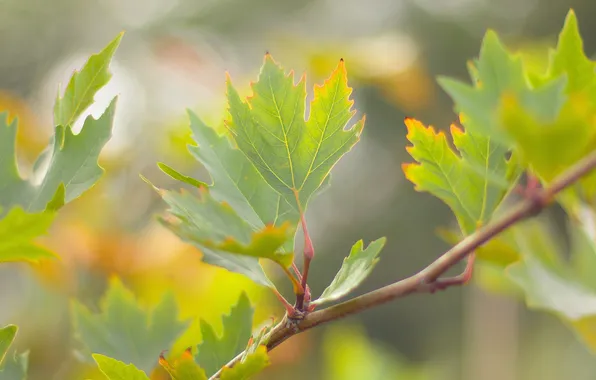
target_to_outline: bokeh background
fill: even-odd
[[[344,57],[358,111],[368,116],[362,140],[334,169],[330,189],[310,204],[308,217],[317,255],[311,270],[311,289],[318,295],[331,280],[354,241],[389,237],[379,265],[357,294],[380,287],[416,272],[449,247],[437,234],[437,228],[455,226],[448,207],[428,194],[416,194],[399,167],[407,161],[404,116],[411,116],[442,129],[457,119],[450,100],[434,81],[438,74],[467,79],[466,61],[477,56],[485,29],[495,29],[511,49],[523,49],[530,63],[547,55],[570,7],[576,10],[588,55],[596,50],[596,3],[592,0],[369,0],[365,2],[354,0],[177,0],[0,0],[0,108],[19,116],[18,149],[23,173],[52,134],[52,106],[59,87],[91,54],[100,50],[122,30],[127,31],[111,66],[113,80],[99,93],[89,113],[99,115],[113,96],[119,95],[114,135],[100,161],[107,173],[93,189],[63,209],[43,243],[58,253],[62,259],[37,265],[5,265],[0,268],[0,324],[19,323],[18,349],[30,349],[31,380],[103,378],[74,355],[79,346],[73,335],[68,303],[74,298],[95,309],[111,276],[119,276],[145,306],[154,305],[166,291],[173,291],[180,305],[180,318],[196,321],[178,344],[180,348],[196,339],[199,317],[220,327],[220,318],[245,290],[257,309],[257,323],[283,313],[270,292],[241,277],[200,263],[200,254],[157,224],[154,216],[164,210],[164,204],[139,177],[139,172],[162,187],[180,187],[156,168],[156,161],[164,161],[183,172],[208,181],[208,174],[186,151],[190,136],[185,109],[190,108],[216,129],[221,127],[225,111],[225,71],[229,72],[235,84],[248,94],[248,81],[255,80],[266,50],[287,69],[308,73],[308,87],[323,80]],[[489,268],[480,268],[472,285],[433,295],[412,296],[295,337],[271,353],[273,364],[260,379],[445,379],[578,379],[594,379],[596,360],[561,322],[547,314],[527,311],[523,303],[494,286]]]

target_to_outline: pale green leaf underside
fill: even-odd
[[[54,210],[79,196],[96,182],[104,172],[97,163],[100,152],[111,136],[115,105],[115,98],[98,120],[87,116],[80,134],[74,135],[71,128],[74,123],[91,104],[97,91],[107,83],[111,76],[108,70],[109,63],[121,39],[121,35],[114,40],[100,53],[91,57],[80,72],[74,73],[66,89],[63,97],[58,97],[55,104],[55,130],[48,146],[39,156],[33,168],[32,179],[26,180],[19,175],[16,157],[16,138],[17,124],[16,120],[9,124],[7,113],[0,113],[0,206],[5,212],[18,205],[30,212],[42,211],[47,208]]]
[[[339,271],[330,285],[326,288],[321,296],[312,303],[318,305],[337,300],[347,295],[362,283],[371,272],[378,261],[378,256],[386,241],[386,238],[381,238],[372,242],[363,250],[363,241],[361,240],[354,244],[348,257],[346,257]]]
[[[203,339],[202,343],[198,345],[198,351],[197,362],[205,371],[210,376],[216,372],[238,354],[245,349],[252,332],[252,322],[254,311],[246,294],[242,293],[237,304],[231,309],[230,314],[222,316],[223,328],[223,333],[219,337],[215,332],[212,326],[201,320],[201,331]]]
[[[106,376],[108,380],[149,380],[149,377],[145,373],[134,366],[134,364],[127,364],[112,358],[99,354],[93,354],[93,358],[96,362],[102,373]]]
[[[252,227],[241,218],[229,205],[218,202],[212,197],[207,189],[201,188],[199,197],[186,192],[175,192],[156,189],[169,206],[169,216],[160,219],[164,225],[184,240],[194,245],[202,251],[204,261],[236,273],[243,274],[259,284],[270,287],[275,287],[265,274],[259,262],[259,258],[264,258],[272,260],[285,267],[289,267],[293,260],[293,252],[283,252],[281,248],[286,242],[292,238],[293,231],[287,223],[279,227],[267,226],[255,232]]]

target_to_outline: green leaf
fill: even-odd
[[[347,86],[347,73],[342,60],[329,79],[321,86],[316,86],[308,120],[304,121],[306,92],[304,78],[295,86],[292,73],[286,77],[283,69],[267,54],[257,82],[252,85],[254,94],[243,103],[228,77],[227,87],[230,117],[227,123],[239,149],[244,153],[269,184],[282,195],[288,203],[298,212],[304,211],[311,196],[321,185],[336,162],[358,142],[364,123],[364,118],[349,129],[344,129],[356,111],[351,110],[353,102],[349,98],[352,89]]]
[[[29,351],[27,351],[19,354],[15,352],[11,355],[6,358],[8,359],[4,361],[0,367],[0,380],[27,380],[27,375],[29,363]]]
[[[113,56],[122,39],[123,33],[120,33],[117,37],[106,46],[100,53],[92,55],[86,63],[80,72],[75,71],[70,80],[62,98],[58,96],[55,103],[54,112],[54,122],[56,126],[70,127],[75,123],[78,118],[94,101],[94,97],[98,90],[108,83],[111,77],[108,67]]]
[[[206,373],[210,376],[216,372],[242,351],[246,347],[251,335],[252,329],[252,322],[254,311],[246,294],[242,293],[237,304],[231,310],[230,314],[222,316],[223,328],[223,332],[221,336],[217,335],[212,326],[201,320],[201,331],[203,339],[202,343],[198,345],[198,354],[197,361],[200,366],[205,369]]]
[[[6,216],[0,220],[0,262],[19,261],[27,261],[36,263],[44,259],[52,259],[56,258],[55,254],[33,242],[35,238],[46,233],[54,218],[54,214],[50,212],[44,212],[33,214],[28,214],[19,207],[14,207]]]
[[[227,367],[223,368],[220,378],[222,380],[246,380],[261,372],[270,364],[266,347],[261,345],[256,350],[256,351],[246,356],[244,360],[230,368]]]
[[[58,97],[54,107],[55,130],[48,146],[38,158],[33,168],[32,180],[23,180],[19,174],[16,157],[16,136],[17,124],[16,119],[9,124],[8,113],[0,113],[0,207],[7,211],[18,204],[30,213],[48,209],[55,210],[79,196],[93,185],[103,175],[103,170],[97,163],[100,152],[111,136],[116,97],[114,98],[102,116],[96,120],[90,116],[86,118],[80,133],[76,135],[72,133],[72,126],[78,118],[92,103],[96,92],[108,82],[111,76],[108,70],[109,63],[120,41],[122,33],[100,53],[92,56],[80,72],[74,72],[62,98]]]
[[[525,77],[522,62],[519,57],[510,55],[500,41],[494,31],[488,31],[485,36],[482,45],[479,59],[470,65],[470,75],[474,85],[470,86],[459,81],[443,77],[438,78],[439,83],[455,102],[455,107],[458,113],[462,113],[471,120],[472,129],[470,131],[482,136],[490,136],[500,141],[511,141],[508,135],[500,128],[498,111],[502,100],[502,95],[506,93],[515,94],[525,94],[529,89]]]
[[[107,292],[101,303],[101,310],[100,314],[94,314],[78,302],[73,302],[72,315],[76,328],[77,337],[90,353],[97,353],[118,359],[124,362],[133,364],[138,368],[148,373],[157,365],[158,358],[161,352],[170,348],[180,334],[186,329],[187,325],[178,321],[177,316],[177,307],[174,297],[169,294],[151,311],[141,307],[135,299],[133,294],[123,286],[119,280],[113,279]]]
[[[160,219],[162,223],[182,239],[194,245],[203,252],[205,262],[245,275],[257,283],[266,286],[273,287],[259,263],[258,258],[264,258],[269,259],[286,268],[290,266],[293,260],[293,253],[279,251],[284,243],[291,238],[293,233],[288,223],[278,227],[269,225],[256,232],[227,204],[217,202],[210,194],[206,188],[199,188],[199,198],[185,191],[177,192],[156,189],[170,207],[168,217]]]
[[[348,294],[361,284],[372,271],[378,260],[378,255],[386,242],[386,238],[380,238],[370,243],[367,248],[363,250],[363,241],[361,240],[354,244],[348,257],[345,258],[339,271],[330,285],[326,288],[321,296],[312,303],[318,305],[340,299]]]
[[[160,363],[164,369],[168,372],[173,380],[208,380],[204,370],[197,365],[190,349],[188,349],[178,358],[168,362],[162,355],[160,358]]]
[[[416,190],[429,192],[447,204],[453,211],[464,235],[468,235],[487,222],[507,192],[500,182],[512,183],[512,173],[505,158],[507,150],[503,145],[469,131],[463,132],[452,124],[451,133],[454,144],[461,156],[451,149],[443,132],[437,132],[431,127],[426,127],[416,120],[407,118],[405,122],[408,129],[407,138],[413,145],[406,149],[418,163],[403,164],[403,169],[407,178],[416,185]],[[490,180],[497,177],[498,181]],[[482,168],[481,173],[477,168]]]
[[[158,162],[157,164],[160,169],[166,174],[172,178],[195,187],[208,186],[205,183],[188,176],[182,174],[177,171],[164,163]]]
[[[294,226],[299,221],[299,213],[281,195],[270,186],[243,153],[239,150],[234,148],[227,137],[218,135],[213,129],[207,126],[193,113],[189,111],[190,124],[194,139],[199,146],[189,146],[189,151],[210,173],[213,183],[210,187],[210,193],[215,199],[226,202],[246,221],[256,230],[270,224],[278,227],[288,221]]]
[[[2,365],[5,359],[7,353],[14,340],[18,330],[18,327],[14,325],[8,325],[0,329],[0,365]]]
[[[54,209],[60,205],[73,200],[91,187],[103,175],[103,170],[97,163],[100,152],[111,136],[115,105],[115,98],[101,117],[97,120],[90,116],[86,119],[80,134],[74,135],[70,126],[66,127],[60,125],[56,127],[49,150],[42,155],[41,161],[47,160],[49,164],[46,173],[41,173],[41,164],[36,165],[38,170],[34,173],[33,178],[40,177],[39,184],[22,179],[18,172],[15,153],[16,121],[7,125],[7,113],[0,113],[0,179],[0,206],[4,209],[10,209],[14,206],[19,205],[29,212],[38,212],[47,208]],[[62,199],[57,195],[63,194]]]
[[[570,10],[560,34],[556,50],[552,52],[550,65],[546,75],[540,79],[540,85],[553,91],[544,91],[544,96],[536,99],[535,103],[542,108],[549,108],[551,104],[559,104],[551,108],[559,111],[552,117],[545,119],[535,112],[537,107],[529,108],[525,99],[509,94],[503,97],[503,104],[501,115],[505,130],[515,139],[524,160],[530,163],[538,174],[548,182],[595,148],[596,134],[596,84],[595,63],[586,57],[575,14]]]
[[[127,364],[112,358],[99,354],[93,354],[93,358],[99,367],[102,373],[106,376],[108,380],[149,380],[149,377],[142,371],[136,368],[134,364]]]

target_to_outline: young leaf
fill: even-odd
[[[364,118],[349,129],[344,129],[356,111],[351,110],[353,102],[349,98],[352,89],[347,86],[347,73],[342,60],[329,79],[321,86],[316,86],[308,120],[304,121],[306,92],[304,78],[295,86],[292,72],[287,77],[282,69],[267,53],[258,81],[252,85],[253,95],[243,102],[228,78],[227,85],[229,111],[232,118],[226,121],[238,147],[248,158],[269,184],[282,195],[288,203],[297,211],[305,210],[310,197],[321,185],[337,161],[357,143],[364,124]]]
[[[287,240],[291,238],[293,232],[288,223],[278,227],[269,225],[254,233],[251,226],[235,213],[229,205],[217,202],[210,194],[206,188],[199,188],[200,197],[196,197],[185,191],[175,192],[156,189],[170,207],[169,212],[171,217],[161,219],[162,223],[182,239],[196,246],[203,252],[205,262],[245,275],[257,283],[266,286],[273,287],[272,283],[266,276],[258,261],[259,257],[269,259],[286,268],[290,266],[293,260],[293,252],[281,252],[280,249]]]
[[[246,346],[250,338],[252,330],[252,322],[254,311],[246,294],[242,293],[237,304],[231,310],[230,315],[224,315],[222,319],[223,325],[223,331],[222,336],[218,337],[212,326],[201,320],[201,331],[203,338],[202,343],[198,345],[198,352],[197,361],[200,366],[205,369],[207,374],[212,375],[242,351]]]
[[[299,216],[296,210],[276,191],[268,184],[242,152],[234,148],[227,137],[218,135],[214,130],[206,125],[193,113],[189,110],[190,125],[192,130],[193,138],[199,146],[189,146],[189,151],[209,172],[213,182],[210,188],[210,192],[215,199],[226,202],[245,220],[256,230],[270,224],[278,226],[289,220],[292,226],[297,224]]]
[[[93,354],[93,357],[102,373],[106,376],[108,380],[149,380],[149,377],[142,371],[136,368],[134,364],[127,364],[112,358],[99,354]]]
[[[90,352],[110,356],[134,365],[148,374],[156,366],[159,355],[162,351],[170,348],[177,338],[187,327],[185,323],[180,323],[177,318],[177,305],[172,295],[165,296],[158,305],[151,311],[144,309],[139,306],[132,293],[123,286],[120,281],[115,279],[110,282],[110,286],[101,304],[101,312],[97,314],[92,313],[85,307],[77,302],[73,302],[72,313],[77,335],[81,342]]]
[[[27,261],[36,263],[44,259],[52,259],[56,257],[52,252],[34,243],[33,239],[46,233],[54,218],[54,214],[50,212],[44,212],[33,214],[28,214],[19,207],[15,207],[2,219],[0,219],[0,262],[19,261]]]
[[[158,162],[157,164],[160,170],[172,178],[195,187],[208,186],[205,183],[188,176],[182,174],[177,171],[164,163]]]
[[[480,136],[470,131],[464,132],[452,124],[451,133],[455,146],[462,156],[458,156],[449,146],[444,132],[437,132],[431,127],[426,127],[416,120],[408,118],[405,122],[408,129],[407,139],[414,145],[407,148],[408,152],[419,163],[404,164],[403,169],[407,178],[416,185],[416,190],[429,192],[443,201],[452,209],[464,234],[469,235],[491,218],[493,212],[502,200],[506,190],[499,184],[492,181],[491,177],[499,178],[503,182],[509,181],[510,172],[505,158],[506,148],[487,137]],[[474,167],[484,168],[480,174]]]
[[[311,303],[319,305],[339,299],[348,294],[361,284],[372,271],[378,260],[378,255],[386,242],[386,238],[381,238],[370,243],[367,248],[363,250],[363,241],[361,240],[354,244],[348,257],[345,258],[339,271],[332,282],[318,299]]]
[[[190,349],[188,349],[178,358],[169,362],[162,355],[159,361],[162,366],[170,375],[173,380],[208,380],[204,370],[196,363]]]
[[[15,338],[16,334],[18,330],[18,327],[14,325],[8,325],[0,329],[0,365],[2,365],[5,359],[7,353]]]
[[[266,347],[261,345],[252,353],[246,356],[244,360],[230,368],[227,367],[223,368],[220,378],[222,380],[246,380],[261,372],[270,364]]]
[[[111,74],[108,70],[109,64],[124,34],[120,33],[117,37],[106,46],[100,53],[92,55],[86,63],[80,72],[75,71],[70,80],[62,98],[58,96],[55,103],[54,112],[54,121],[56,126],[70,127],[75,123],[78,118],[93,102],[96,92],[106,84],[111,79]]]
[[[70,126],[66,127],[61,125],[57,126],[46,158],[49,165],[39,184],[22,179],[18,172],[15,153],[16,121],[8,125],[6,113],[0,113],[0,179],[0,207],[8,209],[20,204],[27,212],[36,212],[44,210],[49,205],[51,209],[55,209],[57,205],[63,204],[76,198],[91,187],[103,175],[103,170],[97,163],[100,152],[111,136],[115,105],[115,98],[101,117],[97,120],[90,116],[85,121],[83,128],[79,134],[74,135]],[[62,200],[56,198],[57,191],[63,194]],[[42,176],[38,169],[34,176]]]

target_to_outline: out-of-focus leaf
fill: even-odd
[[[0,367],[0,380],[26,380],[28,376],[27,377],[29,362],[29,351],[18,354],[15,351],[11,356],[7,356],[5,360]]]
[[[269,184],[282,195],[285,199],[296,211],[305,210],[310,197],[321,185],[337,161],[357,143],[364,124],[363,118],[348,130],[344,129],[356,111],[351,110],[353,102],[349,98],[352,89],[347,86],[347,74],[343,60],[322,86],[315,86],[308,122],[304,120],[306,91],[304,78],[295,86],[292,72],[286,76],[283,69],[267,54],[257,82],[253,84],[253,95],[243,102],[228,78],[227,85],[230,118],[227,123],[239,149],[244,153]]]
[[[133,364],[127,364],[112,358],[99,354],[93,354],[93,358],[96,362],[102,373],[106,376],[108,380],[149,380],[149,378],[144,372],[140,370]]]
[[[58,125],[52,138],[51,144],[40,160],[49,162],[46,173],[41,172],[41,164],[37,165],[33,177],[41,177],[39,182],[24,180],[20,177],[17,167],[15,146],[16,126],[16,120],[7,125],[7,113],[0,114],[0,207],[6,210],[10,209],[14,206],[19,205],[29,212],[36,212],[44,210],[48,205],[55,210],[57,206],[73,200],[91,187],[103,175],[103,170],[97,163],[100,152],[111,136],[115,105],[115,98],[110,104],[102,116],[96,119],[90,116],[86,119],[80,134],[73,134],[71,127]],[[61,200],[56,197],[57,191],[64,195]]]
[[[188,349],[178,358],[168,361],[161,355],[159,362],[171,376],[172,380],[208,380],[204,370],[196,363],[190,349]]]
[[[239,215],[256,229],[260,229],[266,225],[280,226],[288,220],[292,225],[296,225],[299,219],[299,213],[281,195],[270,186],[243,153],[239,150],[234,148],[227,137],[218,135],[216,131],[206,125],[193,113],[189,111],[190,124],[194,139],[199,146],[189,146],[189,150],[196,159],[203,164],[209,172],[213,182],[210,187],[210,193],[215,199],[228,203]]]
[[[0,329],[0,365],[2,365],[5,359],[7,353],[14,340],[18,330],[18,327],[14,325],[8,325]]]
[[[33,239],[46,233],[54,218],[54,214],[50,212],[44,212],[33,214],[28,214],[19,207],[14,207],[6,216],[0,220],[0,262],[17,261],[21,261],[38,262],[44,259],[52,259],[56,257],[52,252],[34,243]]]
[[[108,69],[111,60],[122,39],[123,33],[120,33],[117,37],[106,46],[100,53],[92,55],[81,70],[74,72],[62,97],[58,96],[55,103],[54,112],[54,121],[56,126],[68,127],[73,125],[80,115],[93,103],[94,97],[98,90],[108,83],[111,77],[111,74]]]
[[[212,326],[202,321],[201,324],[201,329],[203,340],[198,346],[198,351],[197,362],[205,371],[210,376],[216,372],[242,351],[246,347],[251,335],[254,310],[251,306],[247,296],[243,293],[240,297],[237,304],[231,309],[230,314],[222,316],[223,328],[223,332],[221,336],[217,335]]]
[[[293,233],[288,223],[278,227],[269,225],[256,232],[227,204],[217,202],[205,187],[199,188],[200,198],[185,191],[177,192],[156,189],[170,207],[168,217],[161,218],[161,222],[181,238],[199,248],[203,253],[205,262],[245,275],[257,283],[267,286],[273,287],[259,263],[258,258],[267,258],[284,267],[289,267],[293,260],[293,252],[284,252],[280,250],[284,243],[291,238]]]
[[[113,279],[107,292],[101,304],[101,312],[97,314],[91,312],[86,307],[75,301],[72,306],[72,316],[75,324],[77,336],[90,353],[96,353],[112,357],[127,363],[131,363],[148,374],[156,366],[161,352],[170,348],[180,334],[186,329],[187,325],[177,320],[177,306],[173,296],[168,295],[151,311],[142,308],[135,299],[133,294],[123,286],[119,280]]]
[[[573,11],[569,11],[563,29],[560,34],[556,50],[552,53],[549,68],[542,81],[547,84],[561,78],[566,78],[564,90],[564,102],[556,118],[545,120],[525,109],[522,101],[514,96],[505,95],[502,113],[505,126],[510,135],[514,137],[523,156],[545,180],[550,180],[594,148],[596,133],[596,124],[594,120],[596,115],[596,64],[585,56],[582,39],[580,35],[576,17]],[[553,92],[554,97],[559,96]]]
[[[511,140],[503,130],[499,128],[498,109],[502,101],[503,93],[524,94],[529,91],[526,81],[521,58],[509,54],[493,31],[488,31],[483,41],[479,58],[469,68],[473,86],[449,78],[439,77],[439,83],[455,102],[455,108],[471,120],[469,132],[473,132],[481,136],[489,136],[502,142]]]
[[[363,241],[361,240],[354,244],[348,257],[345,258],[341,267],[331,284],[326,288],[321,296],[316,300],[311,303],[318,305],[340,299],[348,294],[361,284],[372,271],[378,260],[378,255],[386,242],[386,238],[381,238],[372,242],[363,250]]]
[[[409,118],[405,120],[408,130],[407,138],[413,145],[407,148],[408,152],[419,163],[404,164],[403,169],[407,178],[416,185],[416,190],[429,192],[443,201],[452,209],[464,234],[469,235],[489,220],[505,194],[506,188],[491,181],[490,177],[496,177],[507,183],[510,174],[505,156],[507,149],[488,138],[477,135],[470,131],[464,133],[458,128],[452,125],[451,133],[456,147],[462,156],[458,156],[449,146],[444,132],[437,132],[431,127],[426,127],[420,122]],[[483,172],[479,173],[474,167],[483,167]]]
[[[596,352],[596,311],[596,294],[580,284],[572,276],[563,276],[554,272],[538,260],[533,258],[527,258],[522,262],[513,264],[508,270],[508,276],[524,291],[528,307],[543,310],[555,314],[572,327],[592,351]]]
[[[375,344],[368,339],[362,329],[356,325],[337,325],[333,324],[328,326],[323,338],[324,372],[320,378],[327,380],[359,380],[363,379],[372,380],[398,379],[417,380],[426,380],[434,378],[425,368],[407,363],[399,354],[380,344]]]
[[[259,373],[265,369],[270,364],[268,359],[267,350],[265,346],[258,346],[258,348],[252,353],[246,356],[244,360],[230,368],[223,368],[220,378],[222,380],[246,380]]]
[[[182,174],[177,171],[166,164],[159,162],[157,165],[163,172],[172,178],[195,187],[207,186],[205,183],[188,176]]]
[[[55,131],[48,146],[38,158],[33,168],[33,180],[23,180],[19,174],[16,157],[16,135],[17,125],[16,120],[9,124],[7,113],[0,113],[0,207],[7,211],[18,204],[29,212],[36,212],[48,208],[54,210],[79,196],[91,187],[101,177],[103,170],[97,163],[100,152],[111,136],[116,98],[114,98],[104,113],[97,119],[87,117],[79,134],[73,134],[72,125],[85,109],[91,105],[96,92],[108,82],[111,76],[108,70],[109,63],[120,41],[122,33],[100,53],[92,56],[80,72],[74,72],[62,98],[58,96],[54,107]]]
[[[479,247],[474,251],[477,259],[488,262],[501,268],[502,269],[520,259],[520,255],[516,248],[515,242],[512,241],[511,232],[505,231],[498,236]],[[456,245],[462,240],[462,236],[455,231],[453,231],[446,229],[438,229],[438,234],[444,241],[452,245]]]

